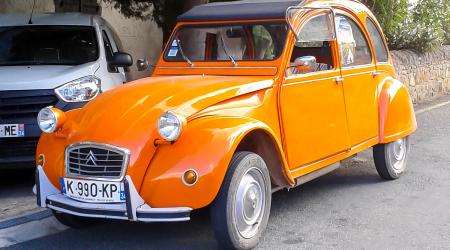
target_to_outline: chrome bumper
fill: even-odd
[[[35,189],[37,197],[37,204],[44,208],[49,208],[53,210],[78,216],[86,217],[115,219],[148,222],[171,222],[186,221],[190,220],[190,213],[192,209],[188,207],[158,208],[153,208],[146,204],[137,191],[130,177],[126,175],[125,182],[126,202],[122,203],[102,204],[81,202],[69,198],[61,193],[57,188],[52,185],[41,166],[38,166],[36,172],[36,184]]]

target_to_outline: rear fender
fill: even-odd
[[[393,78],[388,77],[380,84],[378,89],[379,95],[379,143],[388,143],[412,134],[417,128],[417,124],[413,106],[410,96],[406,87],[399,81]]]
[[[264,123],[250,118],[206,116],[189,122],[180,138],[173,145],[160,145],[148,167],[140,192],[144,200],[152,207],[162,207],[185,206],[196,209],[209,205],[215,198],[220,188],[228,167],[229,163],[239,144],[248,133],[257,129],[263,130],[271,136],[276,145],[280,149],[280,143],[273,135],[271,128]],[[192,186],[185,185],[182,180],[183,173],[191,168],[198,173],[199,178],[196,184]],[[286,177],[291,183],[293,177]],[[284,173],[289,173],[286,167]]]

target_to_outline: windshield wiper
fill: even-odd
[[[178,46],[183,59],[192,67],[194,67],[194,65],[190,59],[186,56],[182,48],[181,43],[179,39],[177,39],[175,40]]]
[[[227,45],[226,45],[224,40],[222,34],[220,36],[222,44],[222,47],[225,53],[230,59],[232,63],[235,66],[233,67],[237,67],[238,66],[234,58],[234,57],[229,54]]]

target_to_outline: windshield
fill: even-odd
[[[98,48],[95,30],[93,27],[79,26],[15,26],[13,27],[0,27],[0,66],[25,65],[78,65],[97,60],[98,56]]]
[[[239,24],[198,25],[185,25],[180,27],[172,38],[164,56],[165,61],[174,62],[186,62],[192,65],[192,62],[211,61],[229,61],[233,63],[237,61],[265,61],[277,59],[283,51],[287,34],[287,27],[285,22],[266,22]]]

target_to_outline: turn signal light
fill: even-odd
[[[39,166],[44,166],[45,162],[45,156],[42,154],[40,154],[36,162],[36,165]]]
[[[198,180],[198,175],[196,171],[192,169],[188,169],[183,175],[182,179],[184,184],[188,186],[193,186]]]

